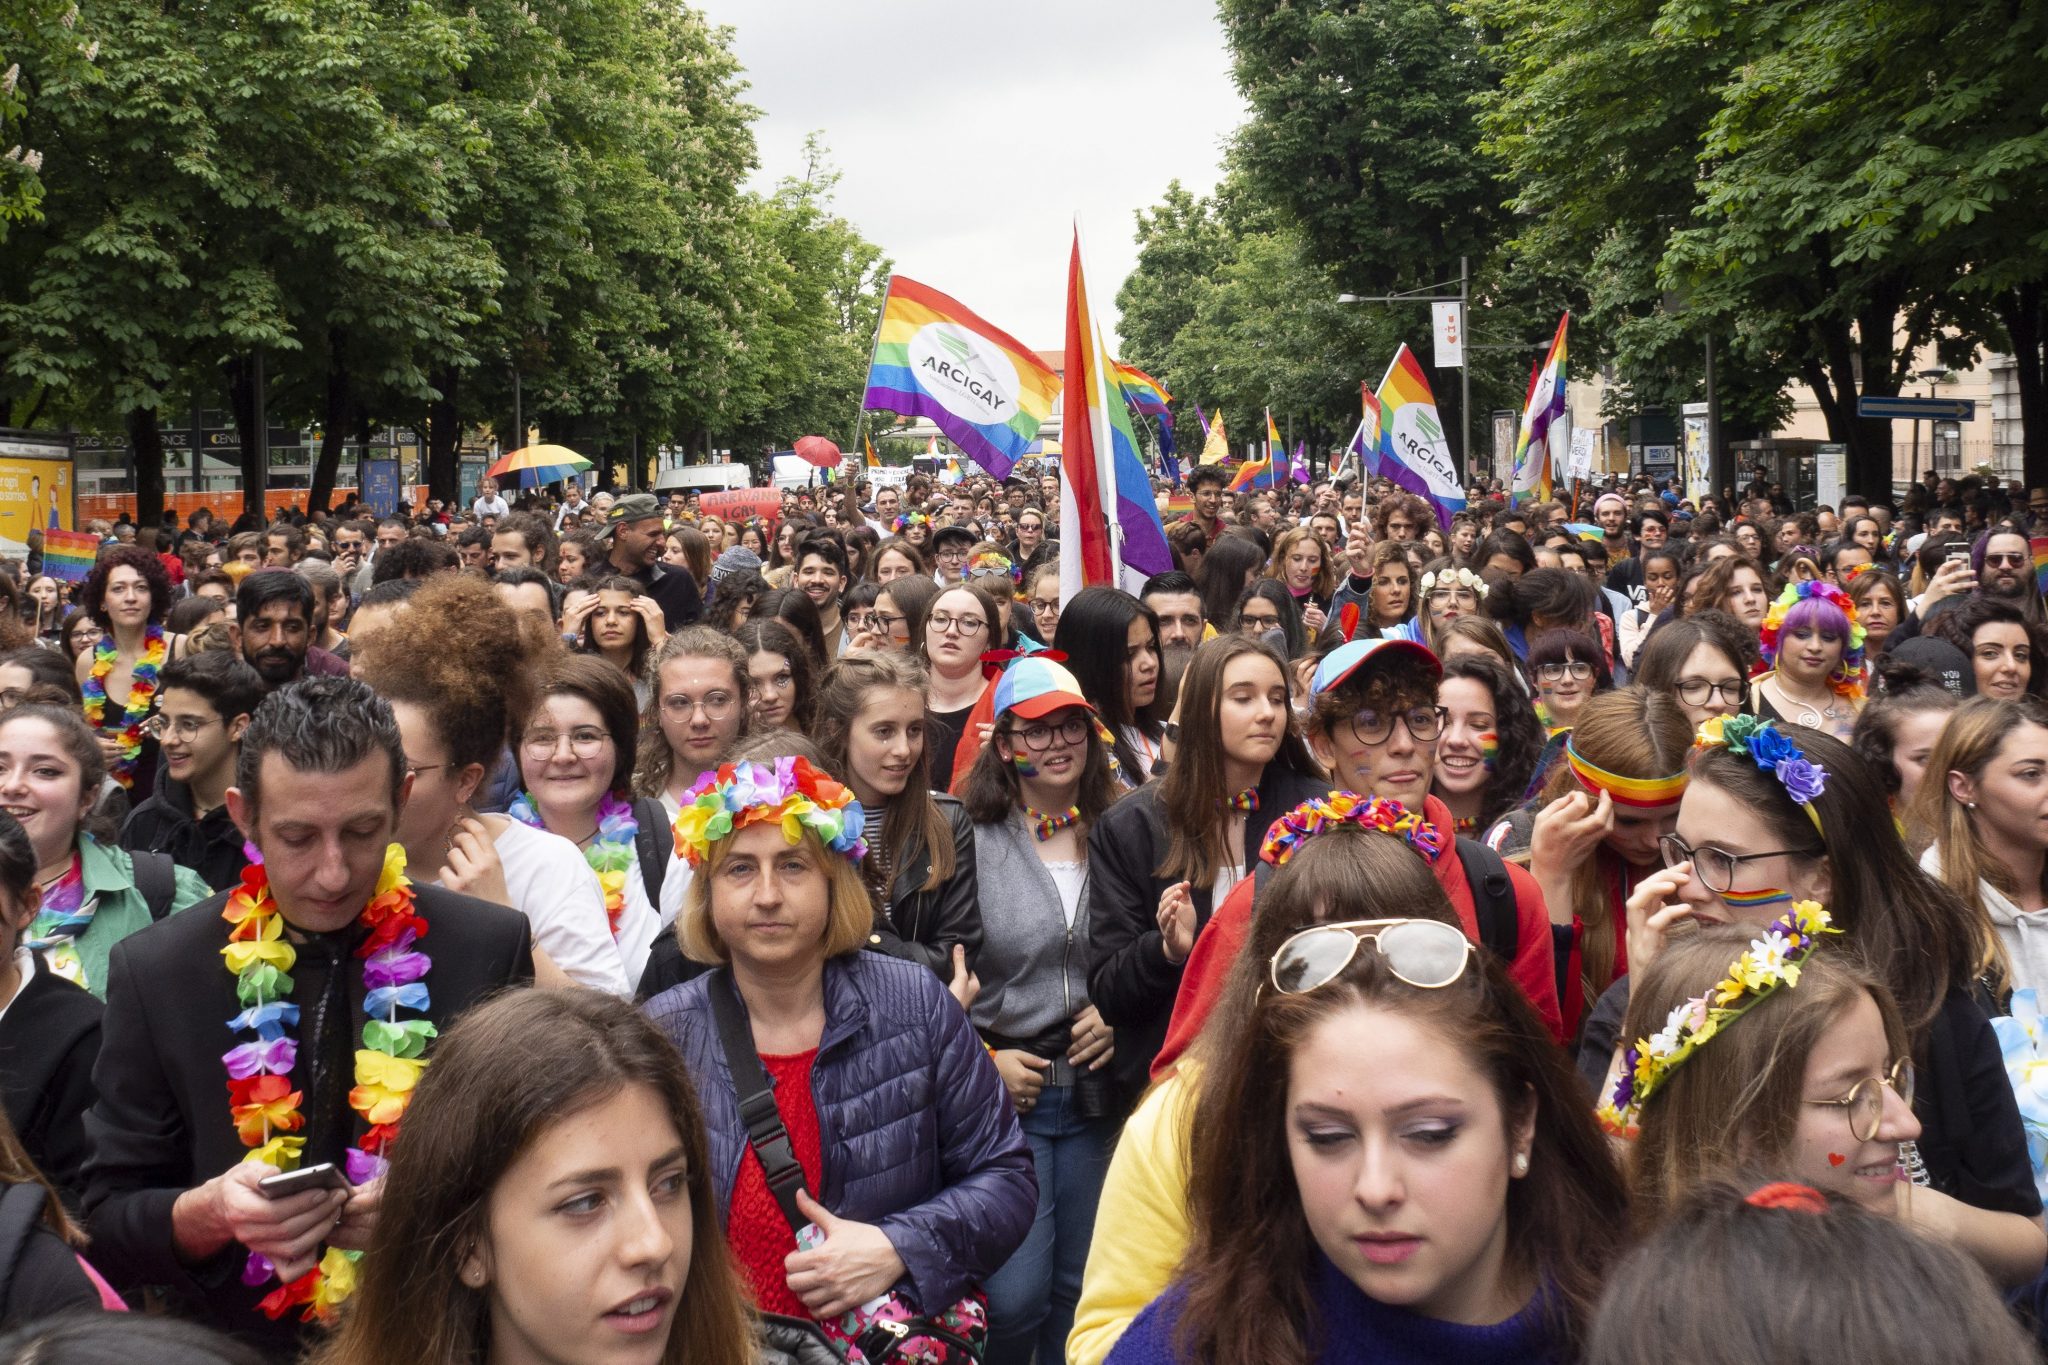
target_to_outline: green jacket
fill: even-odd
[[[91,922],[74,943],[89,991],[103,999],[113,944],[152,923],[149,907],[134,883],[132,858],[126,850],[99,842],[83,832],[78,839],[84,895],[97,902]],[[173,911],[180,910],[214,894],[197,874],[181,865],[174,868]]]

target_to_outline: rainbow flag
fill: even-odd
[[[1249,459],[1238,467],[1236,474],[1226,488],[1226,492],[1260,491],[1273,487],[1272,463],[1270,459]]]
[[[1269,465],[1276,465],[1281,471],[1277,477],[1284,481],[1287,452],[1278,432],[1269,407],[1264,412],[1267,430],[1266,459]]]
[[[1181,519],[1192,516],[1195,510],[1192,494],[1187,492],[1178,492],[1169,496],[1164,514],[1171,519]]]
[[[2048,537],[2036,537],[2029,540],[2036,575],[2037,591],[2048,594]]]
[[[1511,501],[1520,502],[1532,497],[1546,501],[1553,496],[1553,468],[1560,453],[1570,449],[1570,417],[1566,399],[1567,336],[1569,312],[1560,319],[1552,343],[1538,371],[1533,375],[1520,424],[1509,491]]]
[[[1111,368],[1124,390],[1126,399],[1143,415],[1166,418],[1169,425],[1171,421],[1169,406],[1171,397],[1159,382],[1142,370],[1119,361],[1111,361]]]
[[[1568,522],[1563,525],[1565,530],[1577,539],[1606,542],[1606,531],[1599,524]]]
[[[1146,577],[1173,568],[1150,479],[1110,357],[1090,308],[1077,226],[1071,251],[1065,335],[1065,354],[1070,390],[1063,403],[1061,442],[1066,453],[1061,484],[1061,597],[1064,602],[1086,586],[1107,584],[1136,594]]]
[[[1368,475],[1383,476],[1430,502],[1441,527],[1448,530],[1452,515],[1466,506],[1466,499],[1425,372],[1405,343],[1401,344],[1376,394],[1383,418],[1378,446],[1364,449]]]
[[[866,408],[931,419],[954,444],[996,478],[1005,478],[1051,412],[1061,387],[1058,376],[1032,351],[949,296],[897,274],[890,279],[863,401]]]
[[[43,532],[42,572],[61,582],[79,583],[86,579],[96,562],[101,543],[100,537],[92,532],[73,531],[51,528]]]
[[[1372,392],[1368,381],[1361,381],[1361,421],[1352,441],[1330,470],[1330,477],[1334,482],[1342,468],[1344,455],[1356,458],[1362,470],[1376,467],[1376,460],[1368,456],[1367,452],[1377,452],[1381,440],[1383,425],[1383,413],[1378,399]]]

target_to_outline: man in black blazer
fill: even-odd
[[[305,1343],[298,1308],[274,1322],[256,1308],[263,1296],[316,1266],[326,1247],[362,1250],[375,1223],[380,1180],[345,1192],[317,1188],[271,1201],[256,1186],[275,1167],[250,1161],[231,1117],[224,1053],[255,1035],[227,1027],[242,1009],[223,951],[229,932],[223,893],[129,936],[111,954],[103,1044],[93,1076],[98,1097],[84,1120],[93,1151],[86,1173],[85,1207],[96,1265],[126,1292],[153,1285],[168,1288],[179,1310],[288,1359]],[[297,1061],[289,1076],[305,1120],[302,1168],[329,1161],[341,1168],[365,1129],[348,1102],[365,1017],[359,915],[372,896],[413,778],[389,706],[368,688],[348,678],[314,677],[277,690],[258,707],[244,736],[228,805],[237,824],[262,853],[270,888],[297,954],[289,1000],[299,1006]],[[528,923],[512,910],[434,887],[414,886],[415,909],[429,927],[418,948],[430,958],[428,1008],[401,1017],[425,1017],[443,1032],[462,1011],[498,989],[531,983],[533,970]],[[254,1250],[277,1266],[277,1279],[245,1286],[243,1268]]]

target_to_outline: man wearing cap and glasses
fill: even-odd
[[[1442,669],[1435,655],[1418,643],[1399,639],[1368,639],[1345,643],[1323,658],[1311,681],[1307,739],[1338,789],[1400,803],[1448,835],[1456,826],[1451,810],[1428,791],[1444,717],[1435,696]],[[1468,938],[1495,953],[1555,1036],[1563,1036],[1550,920],[1542,894],[1526,869],[1507,863],[1483,844],[1461,834],[1428,859]],[[1166,1039],[1152,1066],[1155,1078],[1169,1068],[1199,1033],[1248,934],[1257,887],[1264,879],[1256,874],[1241,881],[1205,924],[1186,963]]]
[[[600,542],[608,545],[608,562],[613,571],[645,584],[645,593],[662,607],[666,630],[672,633],[699,620],[702,614],[702,601],[698,587],[689,572],[659,563],[666,532],[661,504],[652,494],[631,492],[613,501],[597,534]]]

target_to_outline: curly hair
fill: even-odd
[[[505,604],[485,578],[449,573],[428,579],[410,599],[410,610],[396,613],[351,637],[352,661],[362,679],[387,700],[422,707],[448,747],[450,762],[457,770],[476,763],[488,771],[498,762],[509,736],[524,725],[532,703],[535,667],[561,648],[549,624]]]
[[[148,621],[160,624],[172,605],[172,588],[166,568],[155,554],[133,545],[115,545],[102,551],[77,597],[77,605],[104,625],[102,607],[110,576],[115,569],[125,567],[132,569],[143,578],[150,591],[151,603]]]

